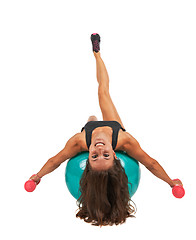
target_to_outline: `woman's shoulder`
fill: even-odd
[[[119,132],[118,138],[118,142],[115,150],[123,151],[125,150],[125,146],[130,143],[136,140],[130,133],[122,131],[121,129]]]
[[[130,133],[126,132],[121,129],[120,128],[118,135],[118,140],[117,145],[115,149],[117,151],[124,151],[127,144],[134,143],[136,140]],[[88,151],[88,146],[87,148],[86,141],[85,130],[83,131],[78,133],[74,135],[75,140],[80,147],[81,151]]]
[[[75,135],[76,137],[77,144],[80,145],[81,151],[88,151],[88,148],[86,144],[85,131],[84,129],[82,132],[78,133]]]

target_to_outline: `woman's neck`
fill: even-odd
[[[92,142],[95,139],[103,139],[107,141],[112,142],[112,136],[113,130],[109,127],[99,127],[101,128],[97,128],[93,130],[92,135]]]

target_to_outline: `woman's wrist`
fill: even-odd
[[[170,180],[169,184],[172,189],[175,185],[176,184],[172,181],[174,180]]]
[[[41,174],[36,173],[38,174],[35,174],[39,179],[43,178],[39,175]]]

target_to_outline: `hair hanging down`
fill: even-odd
[[[96,226],[103,226],[116,224],[116,225],[124,223],[128,217],[134,217],[134,213],[136,212],[135,207],[130,204],[131,199],[129,194],[128,185],[128,179],[124,169],[121,164],[119,159],[114,159],[114,164],[110,169],[102,171],[97,171],[92,169],[89,163],[88,159],[86,163],[86,167],[81,178],[80,183],[80,187],[81,195],[78,200],[77,204],[79,208],[78,212],[75,216],[82,219],[86,222]]]

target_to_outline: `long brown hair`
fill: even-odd
[[[128,185],[128,179],[124,169],[121,164],[119,159],[114,159],[114,164],[110,169],[102,171],[97,171],[92,169],[89,163],[89,160],[87,160],[85,169],[82,175],[80,182],[80,188],[81,194],[77,202],[79,209],[78,213],[75,215],[86,222],[96,226],[103,226],[116,224],[116,225],[124,223],[128,217],[134,217],[134,213],[136,212],[135,207],[130,204],[131,199],[129,194]]]

